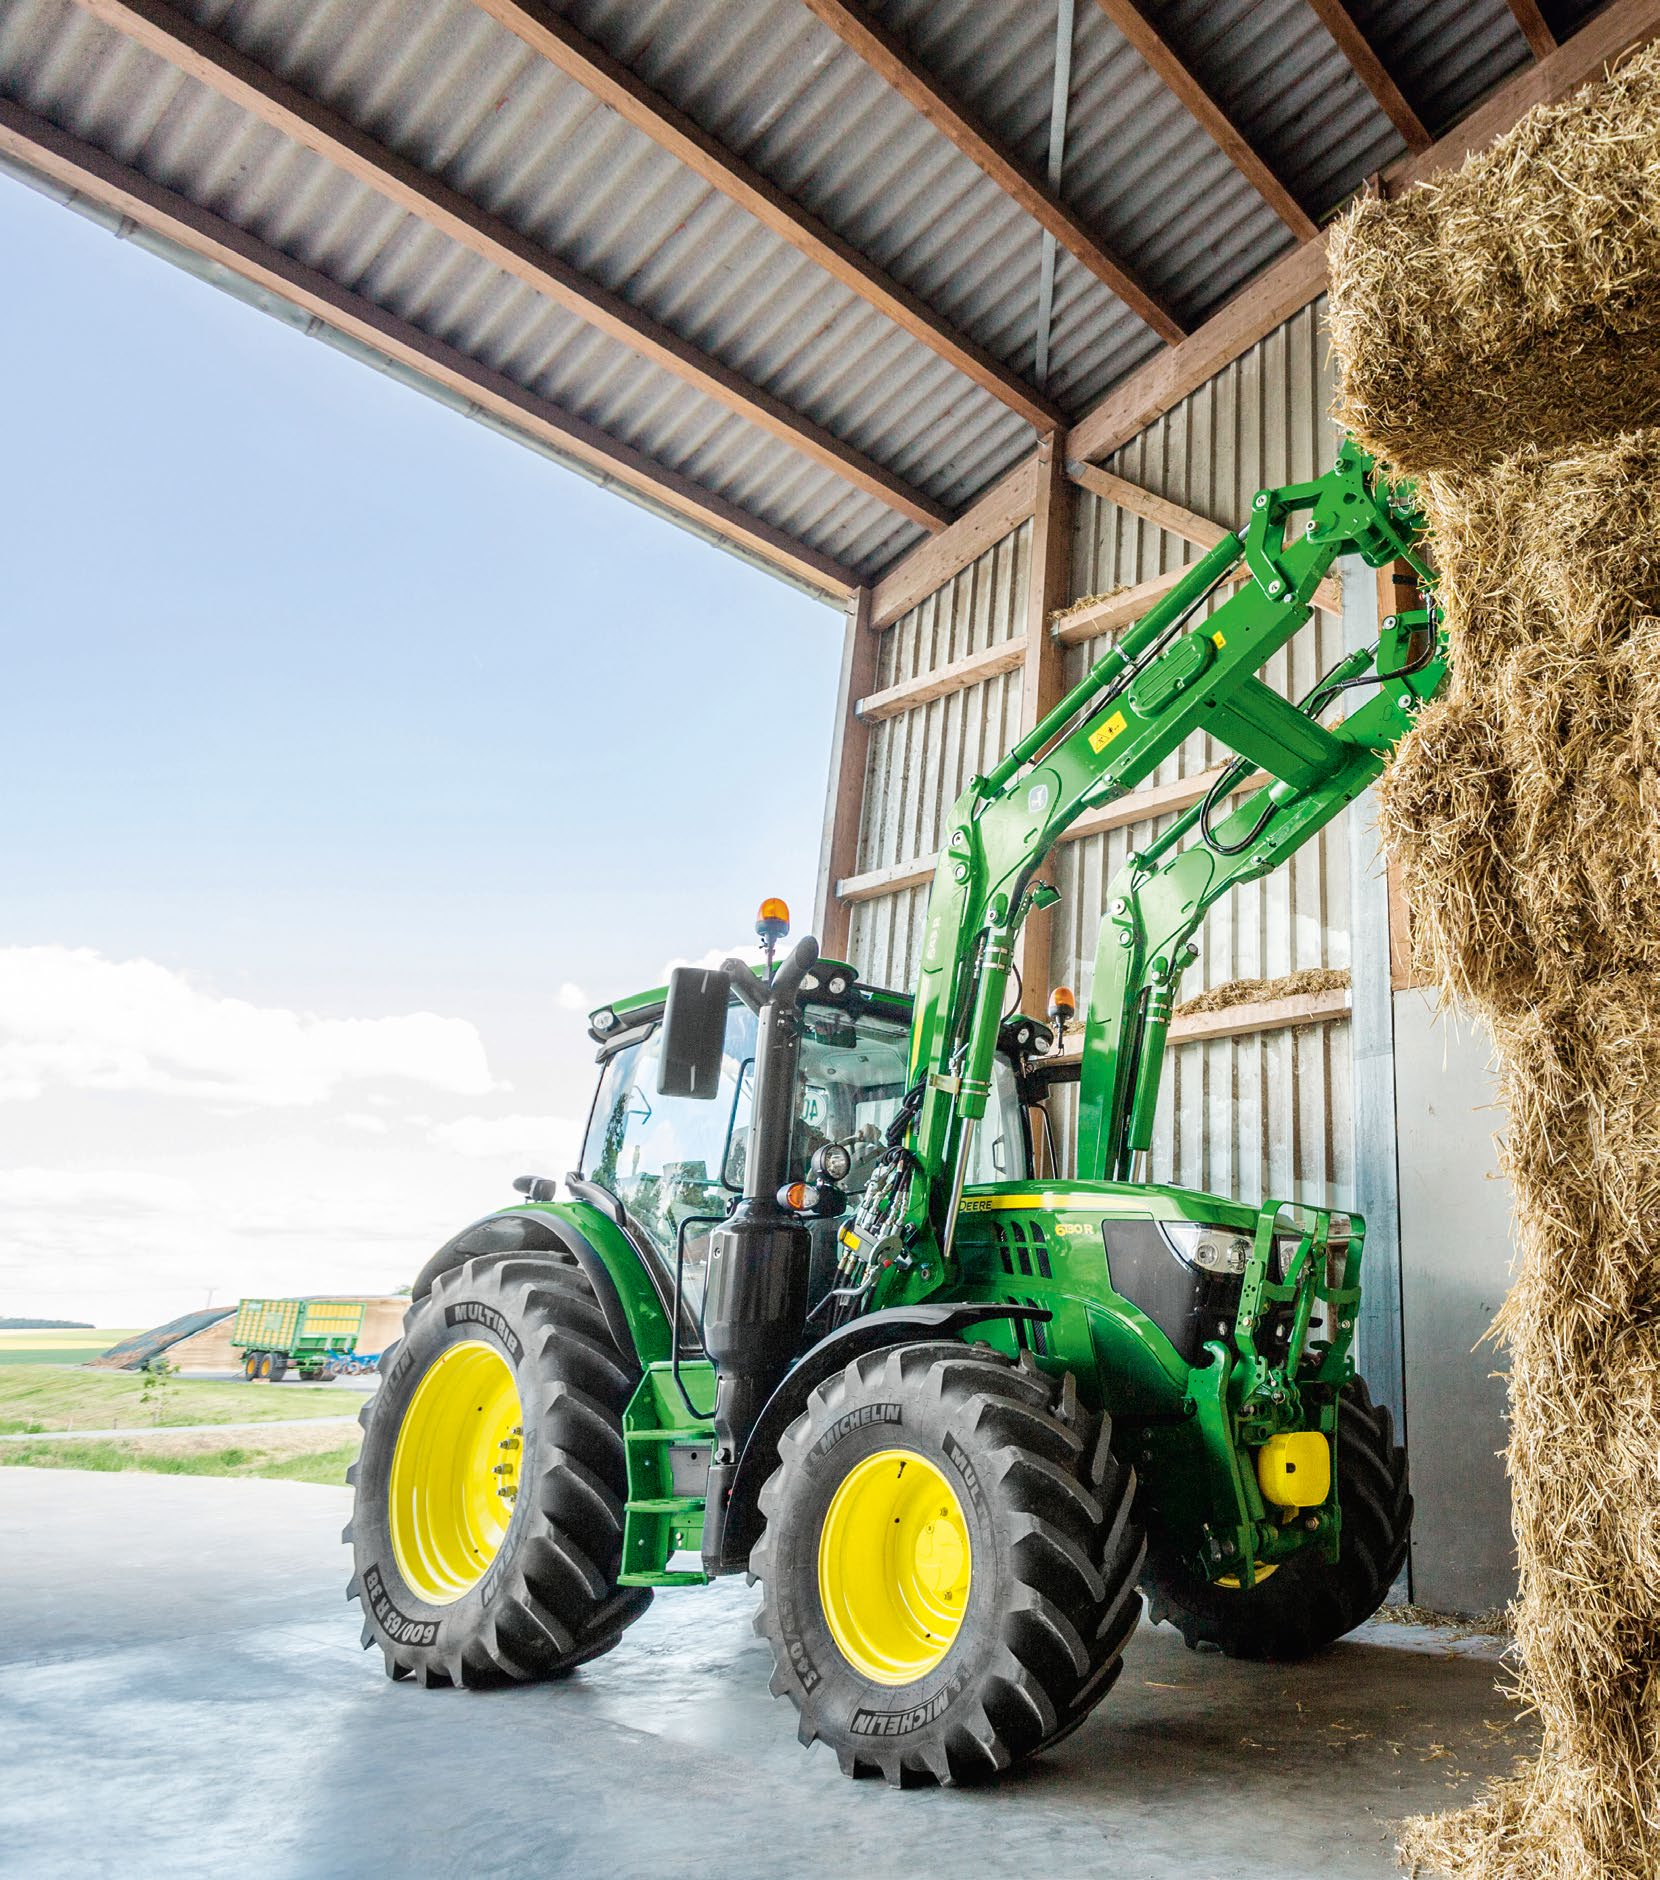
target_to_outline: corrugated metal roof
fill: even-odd
[[[179,11],[528,238],[950,510],[963,507],[1030,448],[1031,430],[1004,402],[768,228],[467,0],[185,0]],[[0,94],[228,221],[865,579],[922,537],[918,525],[829,465],[635,351],[86,12],[73,0],[11,0],[0,12]],[[798,0],[571,0],[554,10],[1017,375],[1034,372],[1043,237],[1035,220]],[[1291,243],[1291,233],[1094,4],[1078,4],[1061,195],[1086,226],[1190,324],[1202,319]],[[1304,0],[1165,0],[1158,25],[1317,220],[1400,150],[1400,139]],[[869,13],[1019,160],[1041,169],[1047,148],[1057,26],[1054,0],[884,0]],[[1530,55],[1503,0],[1357,0],[1356,16],[1432,128],[1440,128]],[[1072,417],[1156,350],[1161,340],[1064,248],[1056,259],[1047,395]]]

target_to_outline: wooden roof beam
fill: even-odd
[[[1096,0],[1101,11],[1194,118],[1291,231],[1303,240],[1314,236],[1317,225],[1244,134],[1186,64],[1138,0]]]
[[[1536,60],[1544,59],[1557,49],[1559,42],[1544,16],[1536,0],[1508,0],[1509,7],[1523,33]]]
[[[597,100],[915,339],[1041,432],[1061,424],[1060,409],[1010,367],[966,335],[740,157],[727,148],[618,61],[536,0],[474,0],[475,5],[528,48],[591,93]]]
[[[1122,259],[1097,238],[1036,172],[1019,160],[918,65],[901,41],[847,0],[803,0],[810,10],[846,45],[877,72],[899,95],[999,186],[1001,190],[1169,344],[1182,340],[1185,330],[1170,307]]]
[[[1427,150],[1434,140],[1353,17],[1345,0],[1308,0],[1354,71],[1400,134],[1409,151]],[[1511,0],[1514,5],[1531,4],[1531,0]]]
[[[84,10],[263,123],[307,148],[503,272],[933,534],[952,520],[950,511],[885,467],[565,262],[440,180],[380,144],[331,107],[301,91],[159,0],[80,0]]]
[[[707,533],[736,544],[780,571],[822,592],[847,595],[860,585],[853,572],[725,498],[436,338],[22,107],[0,96],[0,154],[56,184],[312,315],[321,324],[411,372],[535,443]]]

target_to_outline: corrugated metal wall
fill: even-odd
[[[969,777],[992,766],[1018,735],[1022,686],[1018,669],[879,722],[872,727],[861,821],[859,873],[931,856],[938,848],[943,818]],[[1020,635],[1024,622],[1032,525],[1024,523],[884,633],[876,682],[881,690]],[[861,902],[853,911],[851,961],[873,983],[905,988],[914,982],[927,885]]]
[[[1154,1159],[1155,1176],[1215,1190],[1350,1203],[1353,1177],[1348,1026],[1340,1023],[1173,1048],[1169,1057]],[[1236,525],[1259,486],[1311,477],[1329,464],[1338,436],[1326,414],[1334,391],[1321,301],[1295,317],[1114,455],[1108,468],[1214,521]],[[1016,736],[1021,694],[1018,671],[887,720],[872,729],[858,867],[861,872],[933,854],[943,814],[970,774],[989,765]],[[1275,977],[1299,968],[1349,965],[1349,887],[1346,833],[1339,820],[1284,867],[1218,906],[1201,936],[1202,956],[1183,981],[1184,994],[1239,977]],[[891,685],[1018,633],[1024,616],[1029,528],[1022,527],[900,621],[886,636],[878,684]],[[1087,996],[1107,885],[1129,849],[1163,825],[1151,821],[1060,845],[1053,876],[1065,899],[1055,913],[1052,976]],[[1199,552],[1178,538],[1080,491],[1076,508],[1071,592],[1081,596],[1133,585],[1178,566]],[[855,908],[851,952],[862,973],[878,983],[911,984],[926,886],[868,900]],[[1300,697],[1342,653],[1342,623],[1320,615],[1263,674],[1281,693]],[[1153,782],[1174,781],[1212,766],[1224,753],[1197,737],[1168,761]],[[1070,650],[1066,678],[1070,685],[1105,647],[1099,640]]]
[[[1173,1047],[1169,1054],[1153,1159],[1155,1176],[1209,1190],[1350,1203],[1353,1177],[1348,1026],[1337,1024]],[[1292,319],[1107,460],[1114,472],[1217,523],[1241,524],[1257,488],[1314,477],[1330,464],[1339,436],[1327,415],[1336,386],[1320,300]],[[1181,982],[1184,996],[1235,978],[1273,978],[1302,968],[1349,966],[1349,884],[1346,830],[1340,818],[1278,870],[1218,904],[1199,935],[1200,959]],[[1167,819],[1117,829],[1062,846],[1054,878],[1065,899],[1055,918],[1052,974],[1087,998],[1107,885],[1129,851],[1167,824]],[[1199,552],[1176,536],[1081,492],[1074,535],[1073,590],[1081,596],[1133,585],[1179,566]],[[1262,673],[1281,695],[1299,698],[1343,655],[1342,622],[1318,615]],[[1201,736],[1185,744],[1151,779],[1161,785],[1207,770],[1231,754]],[[1098,639],[1070,650],[1066,681],[1077,681],[1108,644]]]

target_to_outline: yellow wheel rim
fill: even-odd
[[[869,1680],[892,1687],[912,1683],[943,1662],[960,1629],[971,1582],[972,1555],[968,1529],[958,1497],[942,1472],[914,1450],[886,1449],[858,1463],[838,1487],[825,1516],[819,1542],[818,1575],[821,1604],[832,1638],[846,1660]]]
[[[389,1483],[389,1523],[394,1557],[406,1585],[428,1604],[454,1603],[482,1578],[498,1552],[510,1522],[519,1485],[523,1415],[513,1372],[494,1346],[471,1341],[451,1347],[423,1375],[406,1410],[395,1447]]]

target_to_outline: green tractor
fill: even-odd
[[[1404,1562],[1411,1512],[1404,1455],[1351,1363],[1365,1227],[1325,1207],[1238,1200],[1152,1182],[1145,1174],[1173,993],[1209,906],[1277,865],[1367,788],[1446,670],[1418,513],[1349,442],[1320,480],[1258,493],[1249,526],[1208,553],[952,811],[929,902],[918,987],[909,995],[870,986],[805,940],[778,963],[785,910],[763,906],[766,967],[680,968],[669,983],[592,1014],[601,1077],[579,1169],[564,1179],[521,1178],[522,1201],[469,1226],[427,1262],[365,1421],[353,1519],[354,1593],[391,1676],[451,1687],[557,1677],[611,1649],[658,1590],[749,1571],[782,1693],[849,1774],[957,1784],[987,1778],[1068,1735],[1111,1688],[1141,1610],[1236,1656],[1293,1660],[1329,1644],[1376,1610]],[[1110,890],[1079,1053],[1056,1051],[1066,1028],[1010,1012],[1011,955],[1026,916],[1056,899],[1039,870],[1072,820],[1132,789],[1197,730],[1238,754],[1208,794],[1129,861]],[[1426,597],[1293,705],[1254,675],[1309,617],[1316,585],[1339,556],[1411,565]],[[1076,1179],[1059,1178],[1049,1099],[1074,1080]],[[1322,722],[1351,687],[1368,691],[1346,718]]]

